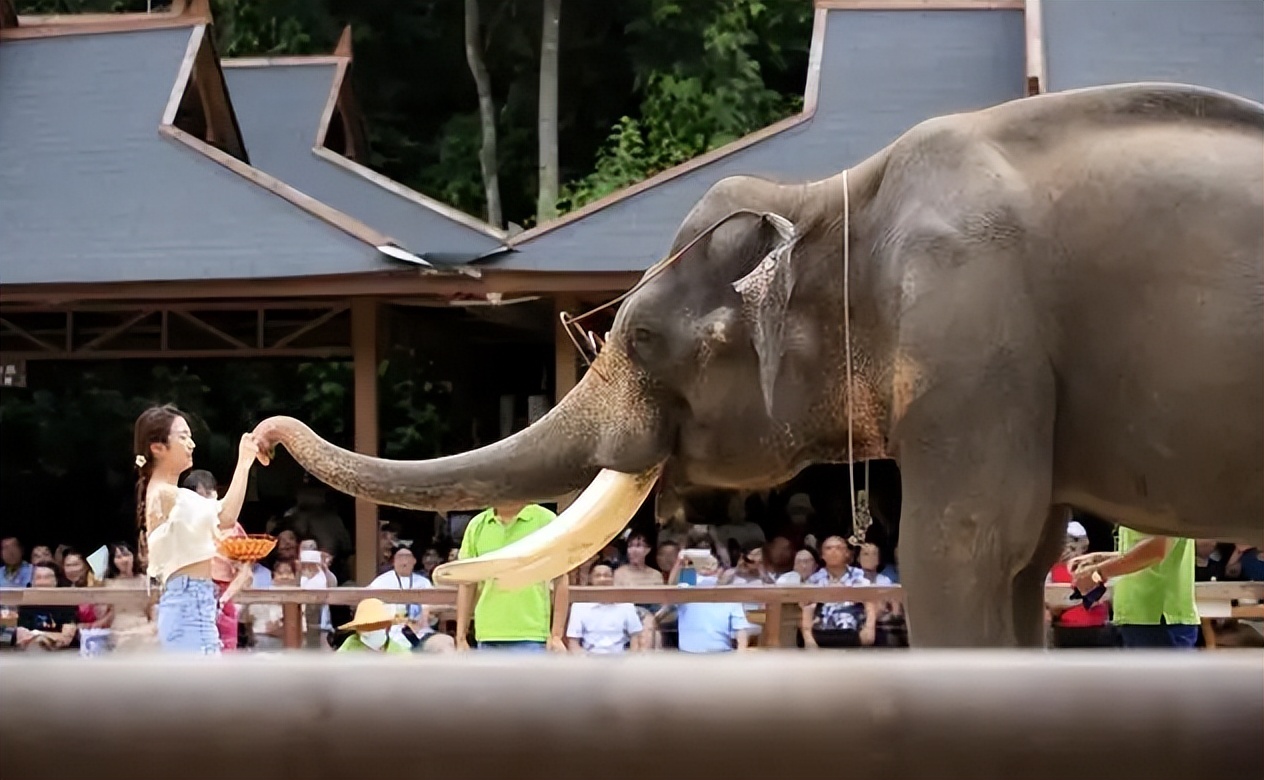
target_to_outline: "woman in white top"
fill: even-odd
[[[210,563],[217,553],[216,542],[220,535],[234,527],[243,502],[249,470],[259,451],[251,434],[244,434],[239,445],[239,459],[230,485],[222,501],[203,497],[191,490],[178,488],[179,475],[192,466],[192,454],[195,446],[187,420],[172,405],[146,409],[135,422],[134,449],[139,476],[137,486],[137,515],[146,533],[141,536],[147,559],[149,577],[157,579],[162,590],[157,607],[158,638],[164,650],[219,654],[220,641],[216,625],[216,598]]]

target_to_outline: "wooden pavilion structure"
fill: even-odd
[[[330,56],[220,60],[208,29],[212,22],[206,0],[178,1],[162,13],[22,18],[0,0],[0,359],[12,379],[28,361],[147,358],[349,358],[354,362],[355,449],[373,455],[377,446],[377,366],[384,342],[383,312],[393,304],[472,308],[529,299],[540,326],[627,288],[666,250],[681,219],[709,186],[738,172],[788,179],[814,178],[853,165],[923,119],[1045,91],[1125,80],[1177,80],[1212,86],[1264,101],[1264,5],[1251,0],[817,0],[803,112],[550,222],[512,237],[364,167],[364,127],[348,77],[354,61],[347,33]],[[555,327],[552,388],[558,398],[576,382],[578,364],[568,339]],[[376,549],[376,507],[356,503],[356,550]],[[375,556],[360,555],[356,579],[370,575]]]

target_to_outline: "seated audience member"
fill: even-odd
[[[907,646],[907,629],[902,602],[897,600],[879,602],[877,622],[874,644],[880,647],[894,647]],[[881,554],[879,546],[872,543],[865,543],[860,546],[857,561],[867,583],[878,586],[891,586],[895,584],[886,575],[880,572]]]
[[[77,609],[73,606],[53,606],[23,605],[18,608],[17,627],[12,640],[14,646],[23,650],[47,650],[78,649]],[[58,572],[52,563],[41,563],[33,567],[32,582],[33,587],[42,588],[58,587]]]
[[[650,567],[647,562],[651,549],[648,537],[640,532],[632,532],[627,538],[625,555],[628,563],[614,570],[613,577],[614,588],[663,586],[664,582],[663,573]],[[644,630],[632,637],[632,650],[641,650],[650,649],[655,646],[653,615],[658,611],[660,604],[636,604],[636,608]]]
[[[68,585],[77,588],[95,588],[102,585],[89,566],[84,555],[76,549],[68,548],[63,554],[63,573]],[[108,628],[112,626],[114,611],[112,605],[104,604],[82,603],[77,608],[77,623],[81,632]]]
[[[445,556],[441,553],[440,548],[434,545],[429,545],[424,549],[420,560],[421,568],[421,574],[427,578],[432,580],[433,571],[445,560]]]
[[[283,607],[280,603],[264,604],[250,604],[245,612],[251,625],[254,650],[264,652],[284,650],[284,638]],[[277,588],[298,587],[298,580],[293,562],[286,560],[278,560],[274,565],[272,571],[272,585]],[[306,615],[300,610],[302,617],[301,632],[306,634]]]
[[[738,554],[734,567],[721,574],[717,583],[722,586],[759,587],[773,584],[775,579],[765,566],[763,558],[764,545],[753,541],[745,544]],[[748,602],[742,606],[748,612],[761,612],[764,608],[764,604],[757,602]],[[761,635],[763,626],[752,623],[748,634],[753,637]]]
[[[3,568],[0,572],[0,587],[7,588],[24,588],[32,586],[33,564],[24,561],[24,551],[20,541],[16,536],[7,536],[0,540],[0,557],[3,561]]]
[[[677,643],[676,624],[676,614],[674,609],[665,609],[660,605],[653,605],[653,610],[648,613],[647,631],[652,631],[652,635],[645,637],[651,641],[654,648],[675,648]],[[655,565],[661,579],[658,585],[673,584],[669,579],[680,557],[681,547],[678,541],[660,534],[654,552]]]
[[[589,586],[591,583],[591,572],[594,566],[598,564],[599,560],[599,554],[595,554],[568,573],[568,583],[572,586]]]
[[[793,543],[786,537],[778,535],[771,538],[763,547],[763,570],[769,576],[768,583],[775,585],[777,578],[793,569],[795,550]]]
[[[396,612],[397,622],[390,630],[395,640],[411,645],[403,630],[406,624],[418,641],[414,649],[424,652],[447,652],[455,649],[454,640],[449,636],[436,631],[429,607],[416,603],[390,605]],[[404,590],[409,589],[429,589],[433,587],[429,579],[414,570],[418,561],[410,547],[400,544],[392,553],[391,562],[392,568],[376,577],[368,587],[374,589]]]
[[[779,576],[776,581],[775,585],[799,585],[804,584],[823,566],[814,549],[804,547],[794,554],[792,569]]]
[[[54,563],[55,560],[51,546],[41,544],[32,548],[30,559],[32,566],[42,563]]]
[[[1258,548],[1250,545],[1238,544],[1234,548],[1225,566],[1225,575],[1228,580],[1264,581],[1264,561]]]
[[[690,653],[713,653],[746,650],[753,625],[749,623],[741,603],[683,603],[676,606],[677,619],[678,647],[680,651]],[[717,585],[721,562],[712,555],[696,561],[698,575],[696,587],[713,587]]]
[[[573,652],[584,652],[598,654],[623,653],[643,630],[642,621],[635,606],[630,603],[608,603],[580,602],[572,605],[566,632],[568,648]],[[592,586],[609,587],[614,584],[616,571],[605,563],[598,563],[592,569],[590,577]],[[632,649],[642,649],[639,645]]]
[[[1221,549],[1221,545],[1215,540],[1207,539],[1197,539],[1195,543],[1195,582],[1220,581],[1225,580],[1226,558]]]
[[[1069,607],[1055,606],[1049,608],[1052,620],[1053,644],[1058,647],[1108,647],[1116,644],[1113,632],[1108,625],[1109,619],[1109,606],[1104,598],[1087,610],[1080,602]],[[1070,521],[1067,526],[1066,537],[1062,558],[1052,567],[1046,582],[1071,584],[1075,581],[1067,563],[1072,559],[1087,552],[1089,545],[1086,529],[1078,521]]]
[[[156,650],[159,646],[156,623],[151,619],[151,609],[146,606],[119,606],[114,608],[111,641],[113,649],[125,652]],[[103,586],[108,589],[142,591],[146,589],[147,577],[137,568],[138,560],[131,546],[125,542],[116,542],[109,545],[109,559]]]
[[[883,568],[882,573],[885,576],[894,584],[900,584],[900,577],[898,567],[898,546],[892,549],[892,561]]]
[[[369,598],[358,603],[353,620],[338,627],[338,631],[355,631],[346,638],[337,649],[336,653],[375,653],[408,655],[412,650],[410,644],[402,635],[397,635],[391,629],[396,619],[396,612],[394,608],[377,599]]]
[[[299,578],[299,588],[321,590],[338,587],[338,580],[331,570],[332,555],[326,551],[319,549],[317,539],[307,538],[300,541]],[[329,636],[333,629],[328,605],[308,605],[305,609],[308,625],[318,625],[321,635],[321,646],[327,645]]]
[[[873,645],[876,638],[877,618],[877,605],[872,602],[836,602],[811,604],[804,607],[800,628],[805,648],[842,648]],[[864,586],[870,584],[861,569],[851,565],[852,552],[840,536],[830,536],[821,542],[821,554],[825,566],[810,577],[807,584],[823,586]]]

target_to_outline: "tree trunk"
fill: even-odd
[[[478,0],[465,0],[465,48],[467,63],[474,78],[478,97],[482,138],[479,157],[487,207],[487,221],[497,228],[504,227],[498,179],[496,118],[489,74],[484,61]]]
[[[560,19],[561,0],[543,0],[543,14],[539,82],[538,126],[539,154],[537,223],[543,223],[556,217],[559,182],[558,149],[558,86]]]

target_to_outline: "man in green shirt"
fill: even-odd
[[[1188,539],[1148,536],[1121,525],[1118,529],[1117,553],[1083,555],[1070,562],[1077,590],[1085,594],[1111,578],[1118,578],[1113,587],[1112,602],[1114,613],[1113,620],[1126,647],[1158,647],[1195,648],[1200,622],[1195,599],[1195,554],[1193,541]]]
[[[500,649],[533,652],[545,651],[552,627],[549,583],[540,583],[512,590],[504,590],[494,581],[475,585],[461,585],[458,590],[456,643],[458,650],[468,649],[466,633],[470,615],[470,604],[478,597],[472,612],[479,649]],[[465,531],[458,557],[464,559],[483,555],[506,546],[544,527],[554,520],[556,515],[544,507],[533,504],[512,504],[489,508],[471,519]],[[566,576],[556,580],[556,588],[565,588]]]

